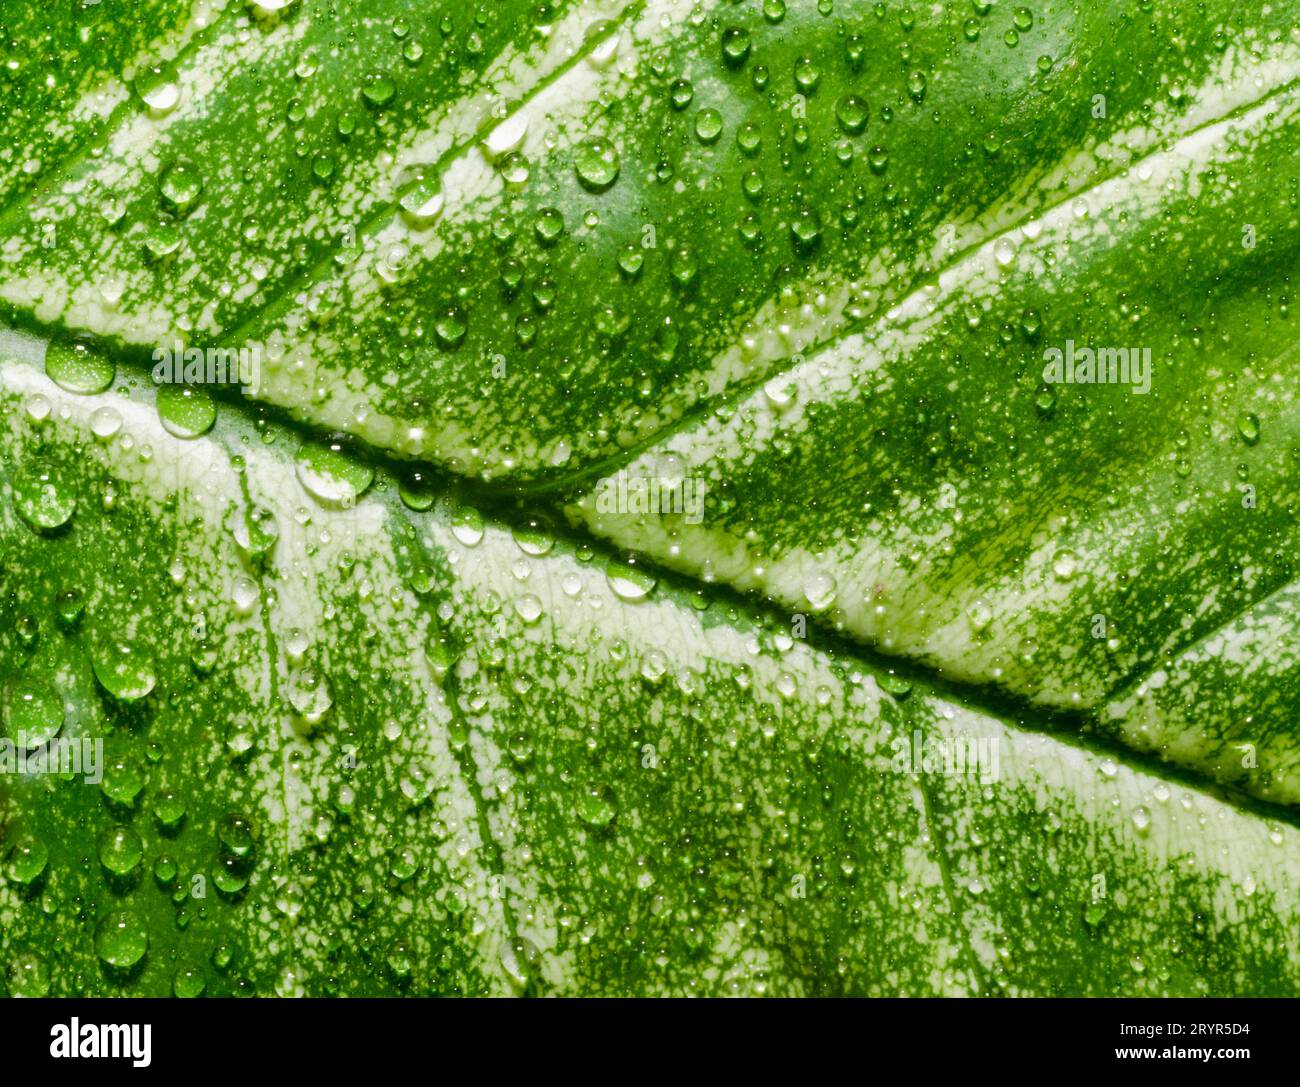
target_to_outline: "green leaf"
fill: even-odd
[[[6,18],[0,189],[0,310],[19,333],[0,333],[0,725],[39,752],[102,740],[102,782],[85,773],[0,773],[0,961],[11,993],[1292,994],[1297,991],[1297,638],[1293,571],[1297,409],[1289,275],[1300,247],[1296,189],[1298,29],[1280,5],[1212,2],[1193,13],[1110,4],[927,9],[646,0],[494,5],[152,3],[141,32],[72,5]],[[1111,383],[1050,383],[1044,363],[1082,348],[1150,350],[1150,368]],[[206,389],[196,363],[232,366],[244,389]]]

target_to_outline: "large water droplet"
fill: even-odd
[[[408,222],[417,227],[427,227],[441,215],[444,208],[444,198],[440,177],[431,166],[416,166],[410,168],[400,187],[398,202],[404,216]]]
[[[43,874],[48,862],[48,849],[40,839],[30,835],[24,835],[15,842],[7,857],[6,872],[9,879],[22,886],[30,885]]]
[[[620,156],[614,145],[606,139],[594,137],[583,140],[575,149],[573,159],[575,171],[582,185],[590,191],[601,192],[609,188],[617,180],[620,170]]]
[[[93,670],[98,681],[109,694],[122,701],[136,701],[144,698],[152,691],[156,683],[156,677],[151,660],[140,650],[123,641],[112,641],[100,647],[93,655]]]
[[[181,92],[175,69],[170,65],[157,65],[146,68],[133,81],[133,88],[154,116],[162,116],[172,111],[180,101]]]
[[[135,914],[128,911],[115,911],[104,917],[98,926],[95,939],[96,952],[102,961],[112,967],[124,970],[135,966],[144,956],[148,948],[148,934],[145,925]]]
[[[40,462],[32,462],[19,469],[12,479],[12,491],[15,508],[24,521],[36,531],[49,532],[59,529],[70,521],[76,509],[77,503],[75,496],[53,467]]]
[[[142,861],[144,849],[143,842],[139,834],[129,826],[117,826],[106,829],[101,835],[98,844],[98,856],[103,867],[113,875],[121,877],[131,874]]]
[[[182,213],[190,209],[203,190],[203,180],[196,165],[184,158],[177,160],[164,170],[159,182],[160,192],[166,202]]]
[[[455,512],[452,519],[451,530],[452,534],[461,544],[471,547],[476,546],[482,539],[484,535],[484,522],[482,517],[475,509],[464,507]]]
[[[606,577],[612,591],[621,599],[628,601],[639,601],[649,595],[656,585],[656,579],[648,573],[630,564],[618,562],[610,562],[606,569]]]
[[[115,377],[115,365],[99,352],[93,340],[87,337],[57,338],[48,345],[45,360],[46,374],[58,385],[67,391],[80,394],[95,394],[103,391],[111,385]]]
[[[45,959],[35,952],[23,952],[16,956],[10,964],[7,976],[9,993],[14,997],[25,998],[42,998],[48,995],[50,987],[50,972]]]
[[[181,439],[195,439],[210,430],[216,420],[216,407],[210,395],[204,390],[189,386],[176,384],[164,384],[157,390],[156,407],[161,424],[168,432]]]
[[[323,505],[340,508],[352,508],[373,482],[374,470],[353,458],[340,441],[334,441],[327,445],[305,442],[299,449],[294,462],[299,483]]]
[[[829,608],[836,598],[837,586],[835,579],[831,575],[824,573],[816,573],[809,578],[804,586],[804,596],[813,612],[819,612]]]
[[[24,677],[17,680],[9,687],[5,704],[5,731],[10,739],[27,750],[39,748],[57,735],[64,723],[64,708],[60,696],[48,685],[33,677]]]
[[[313,669],[303,668],[291,672],[285,687],[286,697],[297,714],[308,724],[314,725],[320,722],[333,704],[332,695],[328,682],[323,675]]]
[[[606,787],[594,786],[583,790],[578,799],[576,806],[577,815],[586,825],[595,829],[603,829],[611,824],[617,813],[617,805],[613,792]]]

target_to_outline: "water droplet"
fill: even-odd
[[[697,137],[702,143],[711,144],[717,141],[723,131],[723,118],[719,111],[710,107],[702,108],[697,114],[695,121],[695,132]]]
[[[98,854],[100,862],[106,870],[116,876],[123,877],[132,873],[142,861],[144,849],[143,842],[139,834],[131,828],[126,826],[109,827],[100,835],[98,843]]]
[[[620,158],[617,150],[611,142],[602,138],[594,137],[583,140],[575,149],[573,155],[573,165],[579,180],[586,189],[593,192],[603,192],[615,183],[620,173]]]
[[[668,668],[668,661],[666,655],[661,650],[653,649],[646,653],[642,661],[640,671],[643,678],[650,683],[657,683],[666,675]]]
[[[152,663],[143,652],[124,642],[114,641],[99,648],[93,657],[93,670],[98,681],[109,694],[122,701],[136,701],[144,698],[152,691],[156,683],[156,677]]]
[[[211,396],[204,390],[190,386],[177,384],[164,384],[159,387],[156,396],[156,408],[161,423],[168,432],[181,439],[195,439],[210,430],[216,420],[216,406]]]
[[[159,824],[165,831],[174,832],[185,818],[186,812],[185,803],[179,794],[169,789],[161,791],[154,802],[153,811]]]
[[[797,88],[801,93],[808,94],[815,90],[820,80],[820,71],[812,58],[808,56],[803,56],[796,61],[794,69],[794,78]]]
[[[182,243],[182,235],[175,221],[169,218],[160,218],[147,229],[143,237],[144,246],[154,258],[161,259],[177,251]]]
[[[48,849],[40,839],[30,835],[24,835],[15,842],[7,858],[6,871],[8,878],[21,886],[28,886],[37,880],[45,870],[48,863]]]
[[[5,704],[5,732],[12,741],[28,750],[35,750],[56,736],[64,725],[64,707],[61,698],[49,685],[27,675],[15,681],[9,688]]]
[[[325,677],[313,669],[303,668],[290,673],[286,685],[286,697],[295,711],[307,724],[317,725],[333,705],[332,693]]]
[[[407,222],[414,226],[422,228],[432,224],[444,211],[444,198],[440,177],[431,166],[416,166],[408,169],[399,190],[398,203]]]
[[[1149,829],[1151,822],[1151,813],[1145,806],[1139,806],[1134,811],[1132,815],[1132,821],[1136,831],[1140,834],[1145,834]]]
[[[39,462],[32,462],[19,469],[12,479],[12,491],[15,508],[24,521],[37,532],[52,532],[67,524],[76,512],[77,500],[53,467]]]
[[[610,562],[606,569],[606,577],[612,591],[621,599],[627,601],[639,601],[648,596],[656,585],[656,579],[646,572],[630,564],[618,562]]]
[[[431,508],[435,500],[434,489],[429,479],[421,472],[417,471],[403,477],[399,484],[399,498],[408,509],[418,512],[424,512]]]
[[[134,78],[133,85],[136,92],[154,116],[162,116],[172,111],[180,101],[181,92],[175,69],[170,65],[155,65],[147,68]]]
[[[48,398],[41,394],[36,394],[25,402],[25,411],[29,420],[35,424],[41,424],[48,419],[52,410],[52,406]]]
[[[536,220],[535,228],[538,239],[544,245],[554,244],[561,237],[565,226],[563,217],[560,211],[554,207],[542,208]]]
[[[218,840],[225,851],[241,859],[250,857],[256,845],[258,834],[255,824],[245,816],[235,813],[229,813],[222,818],[217,827]]]
[[[530,166],[527,160],[521,153],[511,153],[502,159],[499,168],[502,177],[509,185],[517,188],[526,184],[530,178],[531,172]]]
[[[536,517],[528,519],[525,525],[515,530],[513,535],[517,545],[524,553],[534,557],[540,557],[548,554],[554,545],[554,538],[544,522]]]
[[[815,613],[823,611],[830,607],[836,598],[837,586],[835,579],[831,575],[824,573],[816,573],[809,578],[804,585],[803,592],[811,610]]]
[[[324,506],[338,508],[353,508],[360,497],[370,486],[374,478],[373,469],[352,457],[340,439],[326,444],[311,442],[301,445],[295,457],[296,474],[303,487]]]
[[[109,966],[123,970],[133,967],[143,958],[148,948],[148,934],[145,925],[135,914],[128,911],[115,911],[104,917],[98,926],[95,939],[96,952],[101,960]]]
[[[724,63],[729,67],[737,68],[743,66],[751,52],[751,38],[748,31],[739,27],[729,27],[723,31],[721,38],[722,52]]]
[[[801,252],[805,252],[815,247],[821,236],[821,216],[815,209],[806,206],[799,209],[791,223],[791,234],[795,248]]]
[[[121,414],[114,408],[110,406],[102,406],[93,412],[90,419],[90,428],[95,437],[101,440],[109,440],[120,431],[123,421]]]
[[[855,95],[845,95],[838,100],[835,107],[836,118],[842,130],[849,135],[857,135],[864,131],[869,119],[869,109],[865,100]]]
[[[244,553],[250,556],[264,555],[278,542],[280,532],[279,525],[274,513],[268,509],[258,506],[253,506],[247,510],[243,516],[236,519],[233,534],[237,544]]]
[[[516,601],[516,611],[525,624],[531,625],[539,619],[543,612],[542,601],[535,594],[527,594]]]
[[[586,63],[595,69],[604,69],[616,58],[619,48],[619,35],[613,23],[603,20],[592,24],[584,33],[584,41],[589,44],[590,48],[586,55]]]
[[[172,990],[175,997],[185,999],[192,999],[201,996],[206,986],[206,981],[201,971],[197,967],[185,965],[177,968],[173,976]]]
[[[9,994],[18,998],[42,998],[48,995],[50,987],[50,976],[48,964],[38,953],[28,951],[18,954],[10,964],[7,975]]]
[[[185,158],[175,160],[160,176],[159,187],[164,200],[182,214],[190,209],[201,193],[204,183],[196,165]]]
[[[363,77],[361,93],[366,102],[373,107],[382,108],[390,102],[396,93],[396,85],[390,76],[382,71],[373,71]]]
[[[670,88],[670,103],[673,109],[680,111],[686,109],[694,99],[694,87],[688,80],[678,79],[673,82]]]
[[[260,590],[257,584],[250,578],[246,576],[240,576],[235,579],[231,589],[231,600],[235,614],[241,617],[247,617],[253,614],[260,597]]]
[[[471,547],[476,546],[482,539],[485,531],[483,518],[478,511],[468,507],[462,507],[455,512],[452,519],[451,530],[452,534],[461,544]]]
[[[1077,556],[1069,550],[1062,550],[1057,552],[1053,562],[1053,571],[1056,577],[1064,582],[1072,579],[1077,571],[1078,563]]]
[[[115,365],[100,352],[90,337],[56,338],[48,346],[45,359],[45,371],[52,381],[67,391],[80,394],[97,394],[108,388],[115,378]]]
[[[490,132],[484,141],[484,148],[489,157],[495,160],[512,154],[520,149],[526,136],[529,123],[527,116],[520,111],[503,120]]]
[[[1245,413],[1240,416],[1237,424],[1238,432],[1247,445],[1255,445],[1259,440],[1261,431],[1259,417],[1252,413]]]
[[[617,805],[613,792],[606,787],[593,786],[586,789],[579,796],[576,807],[577,814],[583,823],[594,829],[604,829],[612,823],[617,813]]]
[[[911,682],[903,677],[891,671],[880,676],[879,683],[882,689],[897,699],[905,698],[911,693],[913,686]]]

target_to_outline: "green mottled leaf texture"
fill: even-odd
[[[0,733],[103,742],[102,782],[76,773],[0,773],[0,982],[14,995],[1294,995],[1300,991],[1300,624],[1297,619],[1300,344],[1290,310],[1300,244],[1300,22],[1284,3],[872,5],[808,0],[509,0],[476,6],[394,0],[139,0],[129,17],[90,1],[0,10]],[[239,390],[159,386],[156,349],[240,350],[258,363]],[[1083,347],[1150,358],[1145,375],[1099,383],[1051,381],[1044,360]],[[623,501],[629,481],[689,488],[698,508]],[[982,751],[979,767],[928,765],[924,751]]]

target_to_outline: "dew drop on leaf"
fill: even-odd
[[[45,359],[45,371],[52,381],[67,391],[80,394],[97,394],[108,388],[116,376],[115,366],[97,347],[89,337],[61,337],[53,340],[48,346]]]
[[[656,579],[644,571],[627,563],[611,562],[606,569],[606,575],[609,586],[616,596],[625,601],[639,601],[647,597],[656,586]]]
[[[125,970],[135,966],[146,954],[149,942],[147,929],[139,917],[129,911],[114,911],[105,916],[98,925],[95,938],[96,952],[101,960],[110,967]]]
[[[199,388],[178,384],[165,384],[159,387],[156,398],[156,407],[162,427],[176,437],[183,439],[195,439],[210,430],[216,420],[216,407],[210,394]]]
[[[451,534],[462,544],[469,547],[475,546],[482,540],[485,531],[483,517],[475,510],[468,507],[463,507],[454,512],[451,527]]]
[[[15,744],[31,750],[41,747],[56,736],[64,724],[64,706],[58,694],[47,684],[31,676],[26,676],[13,681],[6,694],[4,719],[5,733]]]
[[[22,887],[30,885],[44,873],[48,862],[48,850],[43,841],[31,835],[24,835],[18,839],[10,850],[6,862],[5,871],[8,878]]]
[[[94,673],[101,686],[112,696],[121,701],[137,701],[147,696],[154,688],[156,681],[153,663],[143,651],[125,642],[113,640],[97,648],[92,660]]]
[[[17,954],[10,964],[7,973],[7,984],[10,995],[21,998],[42,998],[48,995],[50,987],[50,974],[48,966],[44,958],[35,952],[28,951]]]
[[[338,508],[353,508],[360,497],[370,486],[374,478],[373,469],[352,456],[342,442],[337,440],[325,444],[313,442],[304,443],[299,449],[295,458],[295,470],[301,485],[323,506]]]
[[[110,873],[117,876],[125,876],[133,872],[142,860],[144,848],[140,835],[129,826],[114,826],[103,831],[98,842],[98,855],[101,865]]]
[[[582,822],[593,829],[604,829],[612,823],[617,813],[617,805],[612,791],[606,787],[592,786],[583,790],[577,799],[576,808],[577,815]]]
[[[593,192],[603,192],[615,183],[620,173],[620,156],[613,144],[606,139],[595,137],[582,140],[575,149],[573,155],[574,168],[579,180],[586,189]]]

